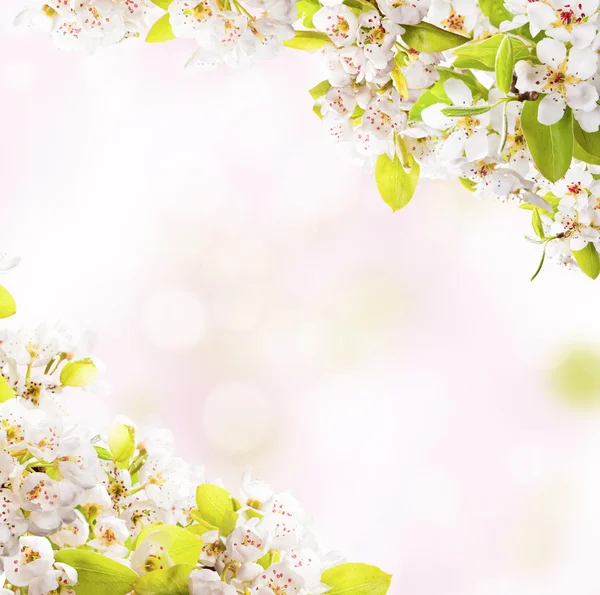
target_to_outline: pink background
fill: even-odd
[[[307,90],[322,79],[318,58],[289,51],[250,70],[183,71],[190,48],[182,41],[156,47],[133,41],[88,57],[56,51],[47,38],[11,28],[12,17],[22,8],[20,0],[6,0],[0,5],[1,193],[2,249],[23,255],[23,266],[4,280],[18,299],[21,323],[46,317],[63,319],[99,331],[98,357],[105,363],[112,391],[109,397],[90,396],[82,405],[103,423],[119,412],[140,420],[149,412],[175,431],[179,452],[205,463],[209,478],[221,477],[235,490],[245,463],[279,489],[290,489],[305,505],[326,543],[354,559],[378,564],[396,575],[392,593],[419,595],[593,595],[600,589],[600,419],[596,408],[576,409],[557,397],[549,380],[553,369],[572,345],[599,346],[598,284],[550,265],[533,284],[528,281],[539,260],[539,249],[522,239],[529,230],[529,214],[510,206],[477,201],[456,183],[422,183],[413,204],[394,216],[379,198],[371,175],[356,165],[347,150],[331,145],[313,112]]]

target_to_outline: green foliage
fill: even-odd
[[[583,250],[573,250],[573,254],[577,262],[585,274],[592,279],[596,279],[600,273],[600,256],[593,244],[588,244]]]
[[[581,146],[577,140],[577,135],[575,135],[576,141],[574,147],[574,158],[589,164],[596,165],[600,165],[600,158],[594,156],[589,153]],[[574,124],[576,122],[574,119]]]
[[[128,462],[135,452],[135,431],[133,427],[120,423],[116,423],[111,428],[108,437],[108,443],[110,451],[114,460],[118,462]]]
[[[498,89],[505,94],[508,94],[512,86],[512,81],[515,62],[513,47],[510,38],[505,36],[500,45],[496,56],[495,63],[496,78]]]
[[[114,459],[113,458],[110,452],[106,449],[102,447],[98,446],[93,446],[96,451],[98,456],[101,460],[106,460],[111,461]]]
[[[148,33],[145,41],[149,43],[159,43],[169,41],[175,38],[170,22],[170,15],[166,13],[156,21],[150,29]]]
[[[65,386],[74,387],[84,387],[93,383],[96,379],[99,373],[98,369],[90,358],[85,358],[85,359],[67,363],[61,371],[60,378],[61,383]]]
[[[224,489],[218,486],[210,484],[203,484],[197,487],[196,496],[196,502],[199,513],[203,520],[213,526],[218,528],[223,535],[229,535],[235,528],[236,522],[238,515],[234,509],[234,504],[231,495]]]
[[[524,105],[521,118],[521,126],[534,161],[543,176],[551,182],[556,182],[565,174],[571,164],[574,150],[573,127],[573,118],[571,109],[567,107],[561,120],[555,124],[548,126],[541,124],[538,120],[538,112],[542,96],[535,101],[527,101]]]
[[[136,540],[135,546],[136,550],[145,540],[150,538],[159,540],[164,546],[169,555],[175,564],[189,564],[193,565],[197,563],[202,549],[202,540],[195,534],[182,527],[161,524],[157,523],[144,528]]]
[[[0,375],[0,403],[3,403],[11,399],[16,397],[15,391],[12,387],[4,377]]]
[[[513,15],[505,8],[505,4],[503,0],[479,0],[479,6],[484,15],[488,17],[491,23],[494,27],[499,28],[501,23],[504,21],[512,21]]]
[[[313,20],[312,20],[315,13],[322,7],[318,0],[297,0],[296,5],[297,10],[298,18],[302,20],[304,27],[310,28],[314,27]]]
[[[7,289],[0,285],[0,319],[7,318],[15,314],[16,312],[16,305],[15,301],[13,297]]]
[[[419,179],[420,171],[419,165],[411,154],[408,152],[405,156],[405,164],[404,165],[396,154],[391,160],[387,154],[380,155],[377,160],[375,170],[375,176],[378,189],[380,194],[385,202],[391,207],[393,211],[397,211],[407,205],[413,197]]]
[[[439,52],[451,49],[461,45],[469,41],[467,38],[445,30],[425,22],[422,22],[416,25],[404,25],[405,32],[402,36],[403,41],[410,47],[418,51],[427,52]]]
[[[593,133],[586,133],[575,119],[573,131],[575,139],[580,147],[588,154],[596,159],[600,159],[600,131]]]
[[[496,67],[496,58],[500,45],[506,36],[503,34],[497,34],[483,41],[466,44],[454,50],[455,60],[453,65],[457,68],[474,69],[490,71],[494,71]],[[530,48],[520,40],[509,37],[513,52],[513,58],[515,63],[530,56]]]
[[[536,207],[532,212],[532,226],[537,236],[542,240],[546,238],[544,231],[539,211]]]
[[[391,584],[392,576],[384,572],[376,567],[364,564],[354,564],[350,563],[336,566],[325,571],[321,577],[321,581],[332,588],[326,593],[329,595],[385,595]]]
[[[476,183],[473,181],[463,177],[458,178],[462,186],[466,188],[467,190],[471,192],[475,192],[476,188]]]
[[[78,571],[78,582],[75,588],[77,595],[126,595],[132,591],[134,582],[137,578],[137,574],[133,570],[122,564],[92,551],[70,549],[55,552],[55,561],[70,565]]]
[[[331,88],[331,84],[326,79],[309,90],[311,97],[315,100],[325,95]]]
[[[319,50],[327,43],[330,41],[328,36],[324,33],[313,31],[296,31],[294,37],[290,40],[284,41],[284,45],[289,48],[307,51]]]
[[[475,101],[482,99],[487,100],[488,98],[488,91],[477,79],[472,72],[457,72],[445,67],[438,67],[438,72],[440,75],[440,82],[443,83],[452,78],[461,80],[468,86],[472,93]]]
[[[179,564],[165,570],[157,570],[143,575],[136,580],[134,584],[135,595],[189,595],[189,589],[188,582],[190,574],[195,567],[192,565]]]
[[[439,81],[434,84],[432,88],[424,92],[415,103],[410,110],[409,115],[410,120],[415,121],[421,120],[421,115],[423,110],[432,105],[440,103],[451,105],[452,103],[445,91],[442,81]]]
[[[492,106],[474,106],[472,107],[451,107],[442,109],[442,113],[449,117],[461,117],[478,115],[483,114],[489,112],[492,108]]]

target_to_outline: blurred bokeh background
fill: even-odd
[[[47,38],[12,28],[12,18],[22,7],[20,0],[5,0],[0,6],[0,93],[1,249],[24,256],[23,264],[6,281],[19,302],[21,322],[58,318],[99,332],[97,355],[105,363],[112,393],[84,404],[100,420],[122,412],[138,420],[151,413],[175,431],[179,451],[205,464],[209,478],[221,478],[234,490],[245,463],[279,489],[290,489],[305,505],[323,539],[355,560],[377,563],[395,574],[394,595],[593,595],[600,590],[600,362],[598,284],[549,264],[533,284],[528,281],[539,260],[539,248],[522,240],[529,231],[529,214],[512,206],[477,201],[457,183],[424,183],[407,209],[394,215],[379,199],[373,180],[344,149],[332,145],[312,112],[308,89],[321,80],[318,58],[286,51],[277,59],[247,70],[183,71],[190,48],[183,42],[151,47],[135,41],[88,57],[56,51]]]

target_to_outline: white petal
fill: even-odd
[[[465,142],[465,150],[467,159],[471,162],[477,161],[486,157],[490,153],[488,139],[487,131],[482,129],[483,130],[478,130]]]
[[[440,104],[435,104],[424,109],[421,114],[422,120],[426,125],[439,130],[445,130],[451,127],[454,123],[454,119],[442,114],[442,110],[448,107],[446,104]]]
[[[542,2],[534,2],[529,4],[527,12],[530,19],[530,32],[535,37],[541,30],[545,30],[549,28],[551,23],[556,19],[556,12],[549,6]]]
[[[584,80],[587,79],[596,73],[598,61],[598,54],[590,48],[581,49],[573,48],[570,52],[567,67],[567,73]]]
[[[600,125],[600,106],[588,112],[580,111],[576,110],[574,114],[577,120],[582,128],[585,132],[592,133],[597,132]]]
[[[549,38],[545,38],[538,43],[537,52],[538,59],[543,63],[551,66],[556,69],[564,62],[567,52],[565,45],[559,41]]]
[[[444,84],[444,88],[453,105],[463,107],[472,105],[472,93],[468,86],[460,79],[450,78]]]
[[[586,82],[582,82],[574,85],[570,84],[566,85],[566,93],[569,106],[576,110],[590,111],[594,110],[597,101],[599,97],[598,92],[595,87]]]
[[[538,118],[539,122],[545,125],[551,125],[557,123],[563,116],[566,106],[566,102],[560,94],[556,93],[551,93],[543,98],[539,105]]]
[[[525,61],[519,61],[515,67],[515,73],[517,76],[517,87],[520,92],[524,93],[534,91],[538,91],[541,87],[541,82],[547,71],[547,67],[541,66],[536,67]]]

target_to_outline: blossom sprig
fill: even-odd
[[[324,79],[310,90],[314,110],[335,142],[349,144],[357,156],[374,171],[379,192],[393,211],[403,208],[412,200],[420,178],[456,178],[478,198],[499,199],[532,211],[533,241],[543,245],[543,256],[595,278],[600,274],[600,189],[595,181],[600,175],[600,82],[598,54],[600,49],[600,0],[425,0],[295,0],[229,0],[55,0],[26,9],[16,20],[35,25],[49,32],[60,45],[71,34],[76,40],[68,45],[89,51],[88,36],[95,47],[137,35],[133,16],[163,10],[145,38],[154,43],[182,37],[195,39],[197,47],[189,65],[247,65],[257,58],[272,55],[280,45],[322,54]]]
[[[183,595],[285,595],[360,594],[385,595],[392,577],[372,565],[347,563],[340,554],[323,548],[312,532],[308,518],[295,498],[252,478],[249,467],[244,471],[239,500],[219,485],[206,482],[203,468],[175,456],[172,433],[151,425],[141,426],[119,417],[106,433],[82,426],[68,408],[63,392],[88,389],[98,381],[98,368],[87,352],[90,345],[59,327],[46,325],[32,330],[0,331],[0,570],[0,595]]]

